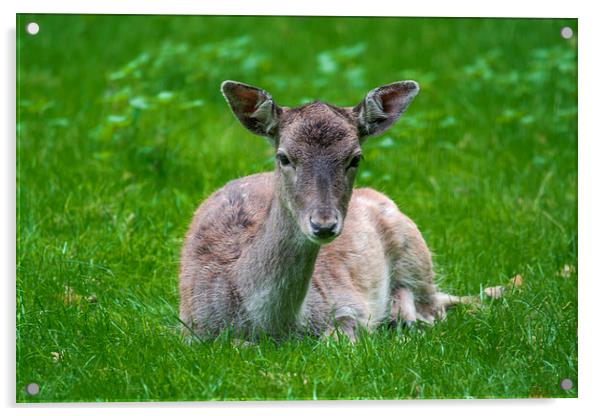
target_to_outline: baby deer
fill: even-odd
[[[355,107],[339,107],[317,101],[295,108],[279,107],[265,90],[237,82],[225,81],[220,88],[235,116],[250,131],[267,139],[275,150],[275,168],[273,172],[256,174],[231,181],[213,194],[197,209],[185,240],[181,256],[180,285],[180,315],[184,324],[201,337],[212,337],[229,327],[245,338],[264,333],[277,338],[300,332],[322,335],[332,334],[336,328],[353,340],[359,327],[370,330],[383,321],[428,322],[444,317],[446,309],[453,304],[471,302],[473,298],[452,296],[439,292],[433,281],[431,255],[416,225],[386,196],[370,188],[352,189],[362,155],[360,146],[367,137],[377,135],[388,129],[407,108],[420,89],[415,81],[396,82],[374,89]]]

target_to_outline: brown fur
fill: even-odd
[[[396,83],[371,91],[360,105],[353,108],[341,108],[318,102],[291,109],[278,107],[267,93],[257,88],[227,81],[221,88],[236,116],[251,131],[268,137],[279,155],[274,172],[253,175],[232,181],[209,197],[196,211],[182,248],[180,278],[180,316],[187,327],[202,337],[212,337],[229,327],[243,336],[251,337],[262,332],[278,337],[306,330],[316,335],[332,333],[336,325],[353,340],[357,326],[372,329],[384,320],[424,321],[432,322],[436,316],[443,317],[446,307],[464,300],[437,292],[433,279],[431,255],[416,225],[400,211],[389,198],[371,189],[352,189],[356,168],[350,161],[361,152],[360,143],[369,131],[380,132],[395,121],[417,92],[417,84],[409,82]],[[329,227],[327,235],[317,233],[315,226],[324,228]]]

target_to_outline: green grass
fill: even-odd
[[[17,402],[74,401],[459,398],[510,397],[577,397],[577,164],[576,41],[561,39],[560,28],[569,24],[577,34],[577,20],[160,17],[20,15],[18,19],[17,330]],[[226,78],[263,86],[283,105],[295,105],[316,98],[342,105],[354,105],[372,88],[399,79],[416,79],[422,92],[392,131],[366,142],[357,186],[371,186],[389,195],[419,226],[433,252],[442,289],[458,294],[477,294],[482,287],[503,284],[519,273],[525,285],[479,310],[455,308],[446,320],[421,332],[405,333],[384,330],[362,337],[357,345],[312,339],[293,340],[277,345],[267,340],[247,348],[231,343],[226,336],[213,342],[188,342],[179,335],[177,282],[179,249],[194,209],[205,197],[231,179],[272,168],[271,148],[239,127],[219,93],[219,83]],[[30,19],[40,23],[40,33],[33,38],[22,30]],[[42,389],[37,396],[26,396],[23,387],[36,381]],[[571,378],[576,386],[567,392],[558,386],[562,379]]]

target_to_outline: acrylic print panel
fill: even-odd
[[[577,397],[577,155],[576,106],[577,23],[575,19],[484,19],[304,17],[21,15],[17,16],[17,398],[18,402],[491,398]],[[395,205],[417,225],[432,254],[437,291],[467,297],[438,320],[446,299],[430,294],[428,251]],[[277,172],[236,183],[211,196],[231,180],[270,170]],[[262,89],[231,83],[223,87],[234,113],[219,90],[223,80],[236,80]],[[349,206],[344,198],[354,188],[372,188],[380,193],[356,190]],[[192,215],[202,201],[208,201],[192,226]],[[244,126],[267,137],[267,141],[248,133]]]

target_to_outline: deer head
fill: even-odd
[[[261,89],[234,81],[225,81],[220,88],[234,114],[246,129],[255,134],[264,136],[275,149],[275,195],[295,220],[303,234],[314,243],[323,244],[330,242],[341,233],[356,173],[362,157],[360,145],[366,137],[377,135],[387,130],[403,113],[420,89],[415,81],[403,81],[390,84],[371,90],[356,107],[337,107],[318,101],[295,108],[279,107],[268,93]]]

